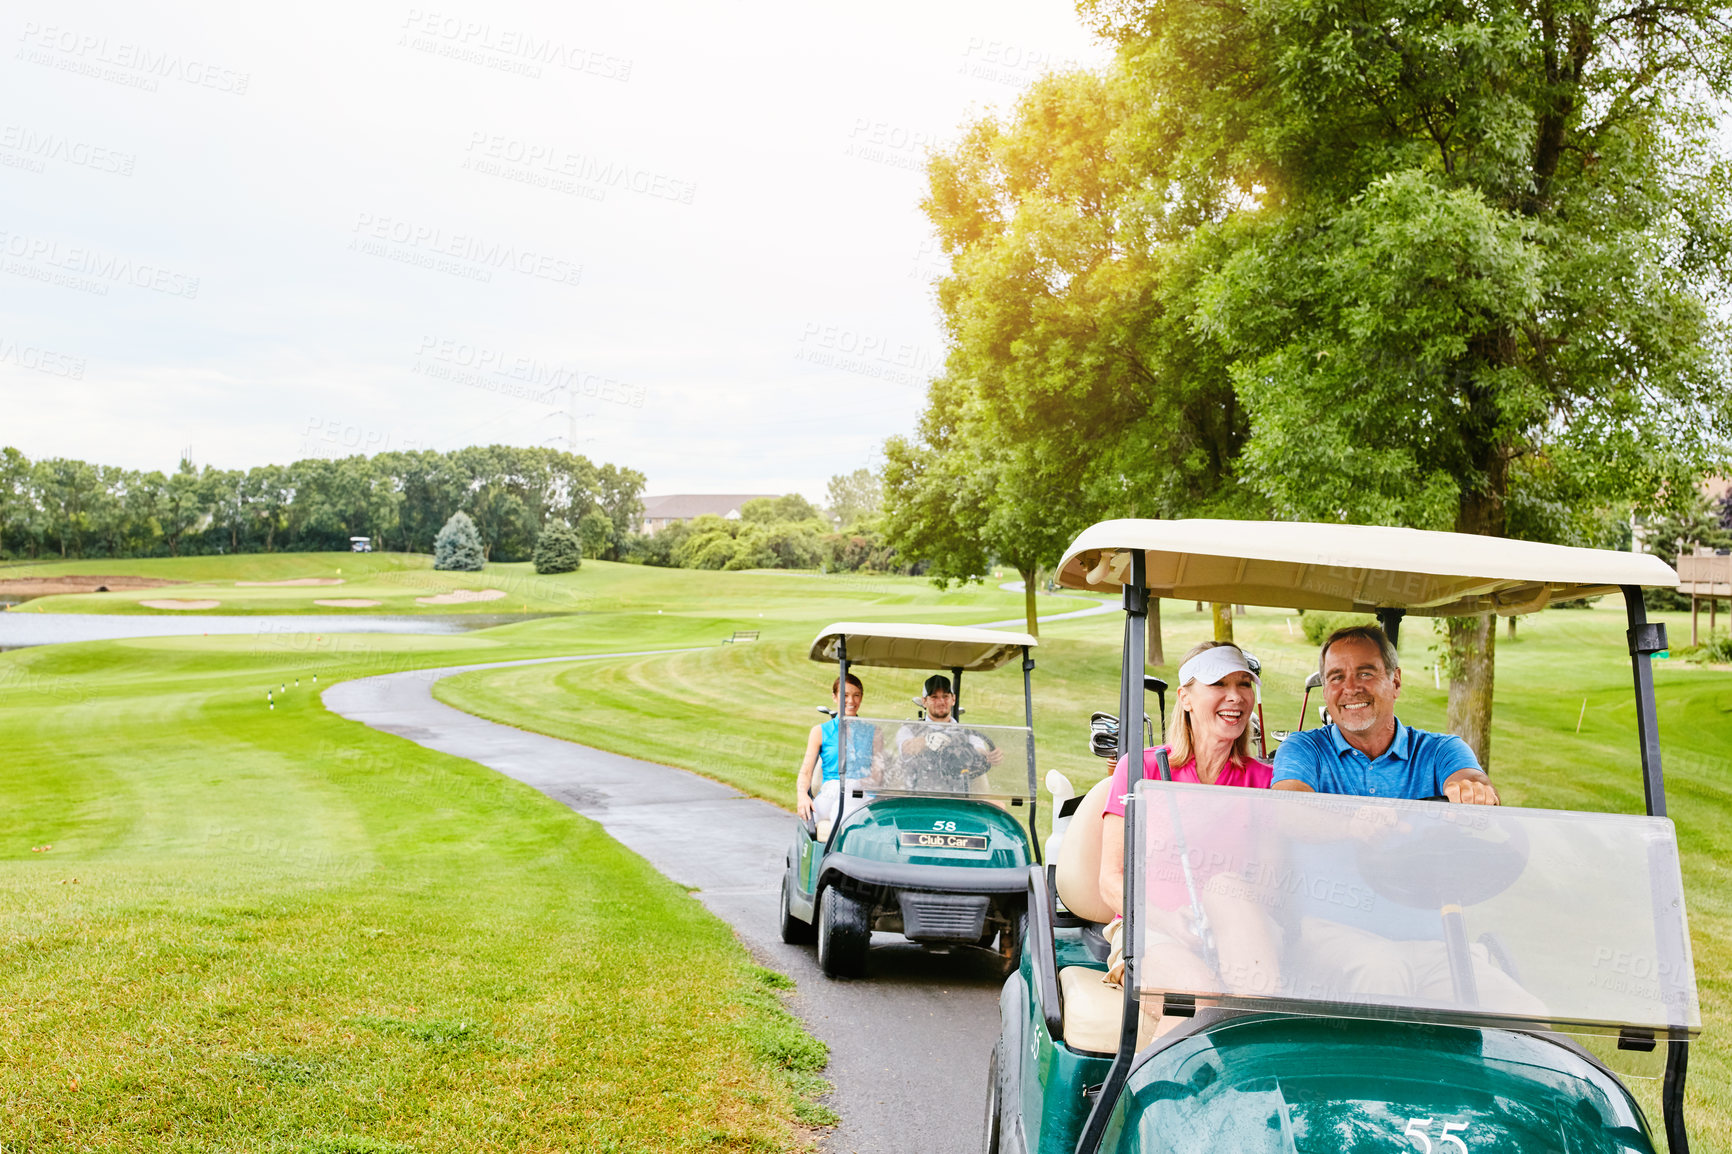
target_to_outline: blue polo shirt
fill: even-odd
[[[1290,735],[1278,747],[1274,761],[1274,784],[1288,779],[1301,782],[1319,793],[1415,799],[1441,795],[1446,778],[1463,768],[1481,768],[1471,748],[1456,735],[1415,730],[1397,721],[1395,736],[1389,748],[1374,761],[1346,742],[1335,724]]]

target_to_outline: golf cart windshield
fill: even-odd
[[[1004,801],[1033,797],[1032,731],[1027,727],[907,720],[848,718],[844,725],[849,732],[870,729],[874,735],[869,743],[873,751],[871,768],[850,764],[847,772],[853,788],[869,796],[942,796]],[[855,736],[847,748],[854,750],[869,744],[863,737]]]
[[[1701,1026],[1673,825],[1665,818],[1444,804],[1143,781],[1134,796],[1140,853],[1127,872],[1139,942],[1135,982],[1145,996],[1190,995],[1245,1009],[1652,1037],[1695,1035]]]

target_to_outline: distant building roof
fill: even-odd
[[[702,515],[711,514],[724,517],[737,516],[741,506],[748,501],[765,497],[775,497],[775,494],[677,494],[662,496],[646,496],[642,498],[642,517],[645,521],[688,520]]]

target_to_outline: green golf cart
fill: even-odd
[[[1030,685],[1034,636],[989,629],[917,624],[843,623],[826,627],[811,644],[810,659],[835,666],[842,681],[857,667],[943,671],[952,678],[956,714],[963,712],[962,674],[992,671],[1021,656],[1025,725],[977,725],[954,717],[942,722],[919,716],[901,720],[845,716],[839,720],[837,795],[832,811],[797,823],[781,888],[780,934],[787,943],[817,942],[819,966],[828,977],[862,977],[872,931],[893,932],[934,948],[995,946],[1007,970],[1018,961],[1029,865],[1041,860],[1034,837],[1035,763]]]
[[[1028,927],[1021,966],[1001,992],[1001,1033],[990,1071],[985,1149],[1030,1154],[1397,1151],[1445,1154],[1487,1151],[1654,1152],[1658,1140],[1622,1077],[1660,1077],[1665,1150],[1688,1151],[1683,1104],[1689,1045],[1701,1026],[1675,833],[1665,814],[1650,658],[1667,647],[1664,626],[1646,621],[1640,587],[1675,585],[1672,569],[1650,556],[1383,527],[1125,519],[1093,525],[1068,550],[1057,579],[1068,588],[1122,590],[1127,620],[1121,670],[1121,748],[1143,734],[1144,618],[1151,596],[1376,614],[1398,645],[1402,617],[1534,612],[1557,600],[1624,593],[1646,814],[1606,814],[1229,788],[1171,782],[1163,755],[1151,781],[1133,748],[1124,824],[1123,984],[1107,984],[1104,924],[1112,918],[1099,886],[1104,781],[1077,804],[1051,869],[1029,870]]]

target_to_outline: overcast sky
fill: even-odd
[[[923,155],[987,110],[1002,109],[1043,69],[1105,58],[1064,0],[841,4],[651,1],[608,9],[548,3],[212,5],[56,2],[13,9],[0,85],[0,441],[26,453],[170,470],[188,445],[197,463],[231,467],[387,448],[557,444],[644,471],[651,491],[823,492],[828,476],[872,463],[885,436],[910,430],[943,345],[929,281],[943,266],[920,208]]]

